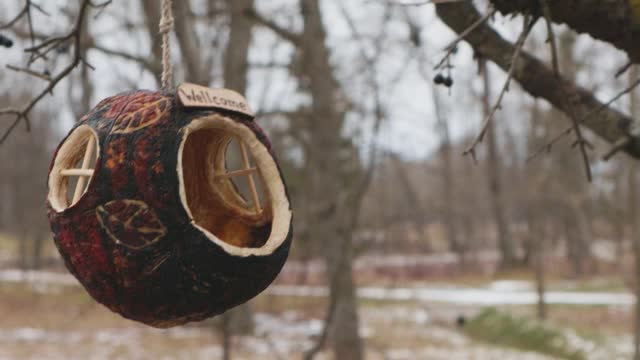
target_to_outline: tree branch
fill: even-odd
[[[12,18],[8,23],[0,26],[0,30],[8,29],[12,27],[22,18],[26,17],[29,23],[29,27],[32,34],[33,32],[31,18],[31,9],[33,8],[37,10],[47,16],[51,15],[41,7],[30,0],[26,0],[24,5],[17,15]]]
[[[483,17],[479,19],[462,32],[460,33],[458,37],[445,47],[446,53],[444,57],[441,60],[435,67],[436,70],[442,68],[457,48],[457,46],[460,42],[464,40],[466,36],[478,27],[490,19],[496,13],[495,9],[491,8]]]
[[[0,116],[5,115],[15,115],[14,121],[10,125],[0,139],[0,146],[5,141],[21,120],[24,120],[28,131],[30,128],[30,122],[28,116],[30,112],[40,100],[42,100],[47,94],[52,92],[56,85],[62,80],[69,75],[74,68],[83,62],[81,48],[82,33],[81,29],[86,18],[87,7],[91,5],[89,0],[82,0],[76,21],[73,27],[67,35],[44,41],[40,44],[24,50],[41,56],[40,50],[44,48],[46,52],[48,49],[55,48],[68,40],[74,42],[74,49],[72,61],[57,75],[51,78],[47,87],[35,96],[30,102],[20,109],[16,109],[10,108],[0,109]]]
[[[580,124],[587,120],[592,116],[596,115],[601,111],[607,108],[612,104],[624,96],[630,93],[640,85],[640,79],[636,79],[631,85],[621,91],[607,102],[592,110],[577,121]],[[563,138],[571,133],[574,129],[574,125],[572,124],[553,138],[551,140],[541,147],[528,157],[527,161],[530,161],[534,159],[542,153],[550,151],[553,146]],[[616,153],[624,149],[625,147],[633,144],[633,136],[626,135],[613,142],[613,147],[616,148],[615,153],[611,154],[607,153],[604,159],[607,160]]]
[[[525,91],[535,97],[544,98],[561,111],[570,116],[575,116],[579,122],[607,141],[613,143],[623,137],[630,136],[630,130],[633,119],[601,102],[589,91],[562,77],[556,77],[553,71],[542,62],[526,52],[522,52],[513,72],[513,79],[517,81]],[[477,53],[493,62],[505,71],[509,71],[511,63],[508,54],[514,54],[514,45],[504,39],[490,26],[484,23],[466,37],[467,42],[472,46]],[[457,33],[461,33],[481,17],[476,8],[468,2],[455,3],[436,5],[437,14],[447,25]],[[635,138],[624,150],[635,158],[640,158],[640,139]]]
[[[610,43],[627,53],[632,61],[636,63],[640,62],[640,45],[637,41],[638,31],[634,29],[634,22],[629,0],[578,0],[568,1],[548,1],[550,17],[555,23],[565,24],[577,32],[587,34],[596,39]],[[541,15],[542,11],[539,1],[524,0],[489,0],[504,15],[528,14]]]
[[[555,35],[553,31],[551,16],[551,11],[547,2],[547,0],[539,0],[542,7],[543,14],[547,28],[547,41],[550,46],[552,62],[553,69],[556,76],[560,75],[558,55]]]
[[[502,101],[505,95],[509,90],[509,86],[519,58],[527,38],[536,22],[537,19],[526,16],[524,22],[523,29],[515,45],[506,80],[496,102],[490,111],[483,123],[481,130],[477,135],[470,146],[465,150],[464,154],[470,154],[475,159],[475,148],[482,141],[497,110],[501,108]]]
[[[185,80],[188,82],[194,82],[209,85],[211,80],[210,68],[206,67],[203,62],[203,58],[200,53],[200,46],[198,37],[195,31],[195,22],[188,19],[188,14],[192,12],[190,2],[187,1],[182,3],[174,9],[175,15],[175,32],[179,47],[182,54],[182,58],[185,63]]]
[[[253,20],[258,24],[267,28],[271,30],[279,36],[297,46],[300,45],[301,39],[301,35],[289,30],[282,27],[273,21],[265,17],[260,14],[254,9],[250,8],[245,10],[245,15]]]
[[[159,62],[155,61],[150,61],[147,57],[139,56],[122,51],[111,49],[98,44],[92,44],[89,48],[98,51],[107,55],[116,56],[139,64],[149,71],[154,74],[161,72],[161,66]]]

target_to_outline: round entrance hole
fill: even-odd
[[[98,159],[99,150],[98,138],[96,133],[87,125],[83,125],[76,128],[67,138],[61,146],[56,155],[49,179],[49,192],[48,197],[54,210],[60,212],[76,204],[86,192],[92,180],[94,169]]]
[[[180,184],[181,199],[195,226],[205,233],[210,239],[223,247],[227,252],[237,255],[255,255],[268,254],[285,240],[291,217],[289,205],[281,178],[274,160],[265,145],[257,139],[254,133],[244,125],[220,115],[214,115],[194,120],[187,128],[181,145],[178,168]]]

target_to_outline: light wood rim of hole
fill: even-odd
[[[79,176],[76,186],[71,204],[72,205],[76,203],[84,193],[86,189],[87,178],[93,176],[94,170],[89,168],[95,148],[96,144],[94,137],[89,137],[86,144],[85,151],[81,167],[80,169],[63,169],[60,171],[60,175],[69,177],[72,176]]]

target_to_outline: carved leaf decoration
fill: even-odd
[[[127,104],[124,112],[115,119],[111,133],[128,133],[133,132],[154,124],[170,111],[170,101],[165,97],[159,97],[154,94],[142,94],[136,97]]]
[[[96,214],[101,226],[112,240],[117,243],[133,249],[141,249],[155,243],[165,235],[167,231],[165,227],[158,218],[154,211],[143,201],[124,199],[111,201],[96,208]]]

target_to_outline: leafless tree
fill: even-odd
[[[610,107],[610,103],[602,103],[590,91],[579,86],[569,78],[564,77],[552,68],[522,49],[521,42],[515,45],[506,40],[495,31],[472,3],[464,1],[459,2],[436,4],[436,10],[439,18],[455,32],[462,35],[460,39],[469,43],[476,52],[509,73],[509,78],[518,82],[526,92],[535,97],[541,97],[566,114],[573,122],[562,134],[576,133],[579,148],[583,149],[583,139],[579,129],[581,125],[587,127],[602,138],[634,156],[640,155],[633,147],[632,118]],[[632,61],[636,60],[639,53],[631,40],[633,19],[626,2],[619,0],[617,6],[613,4],[592,4],[587,0],[583,0],[575,4],[553,2],[548,4],[549,15],[546,20],[561,24],[565,24],[576,31],[587,33],[595,38],[608,42],[626,52]],[[522,15],[531,18],[541,17],[539,1],[513,1],[492,0],[490,4],[505,15]],[[526,25],[521,34],[526,35],[531,29]],[[581,20],[586,18],[598,21],[585,22]],[[625,94],[629,92],[626,88],[621,94]],[[513,54],[512,58],[504,54]],[[617,143],[624,141],[623,146]]]
[[[631,223],[631,238],[633,253],[634,266],[635,290],[636,302],[634,322],[634,360],[640,359],[640,221],[637,207],[638,197],[637,187],[638,187],[637,175],[638,169],[637,165],[634,161],[628,168],[628,217]],[[635,118],[638,114],[637,103],[637,91],[632,91],[630,95],[630,115]],[[629,73],[630,82],[634,82],[638,75],[637,67],[634,65]]]
[[[441,103],[438,92],[439,89],[433,88],[433,100],[437,122],[437,130],[442,143],[440,149],[442,166],[441,173],[442,177],[443,199],[443,219],[446,228],[447,238],[451,250],[458,254],[462,265],[465,263],[465,257],[466,245],[459,236],[457,220],[458,220],[458,212],[455,207],[456,203],[455,195],[456,191],[456,184],[453,169],[453,159],[454,153],[451,142],[449,119],[445,116],[445,112]]]
[[[491,121],[488,125],[486,136],[487,140],[487,176],[489,188],[489,200],[491,203],[492,212],[495,225],[497,232],[498,244],[501,255],[501,266],[506,269],[513,267],[516,263],[515,247],[512,239],[508,221],[507,222],[502,185],[502,177],[501,160],[499,156],[495,124]],[[490,104],[492,93],[490,76],[488,68],[485,61],[480,60],[484,87],[484,93],[482,97],[483,113],[486,119],[490,116],[491,109]]]

